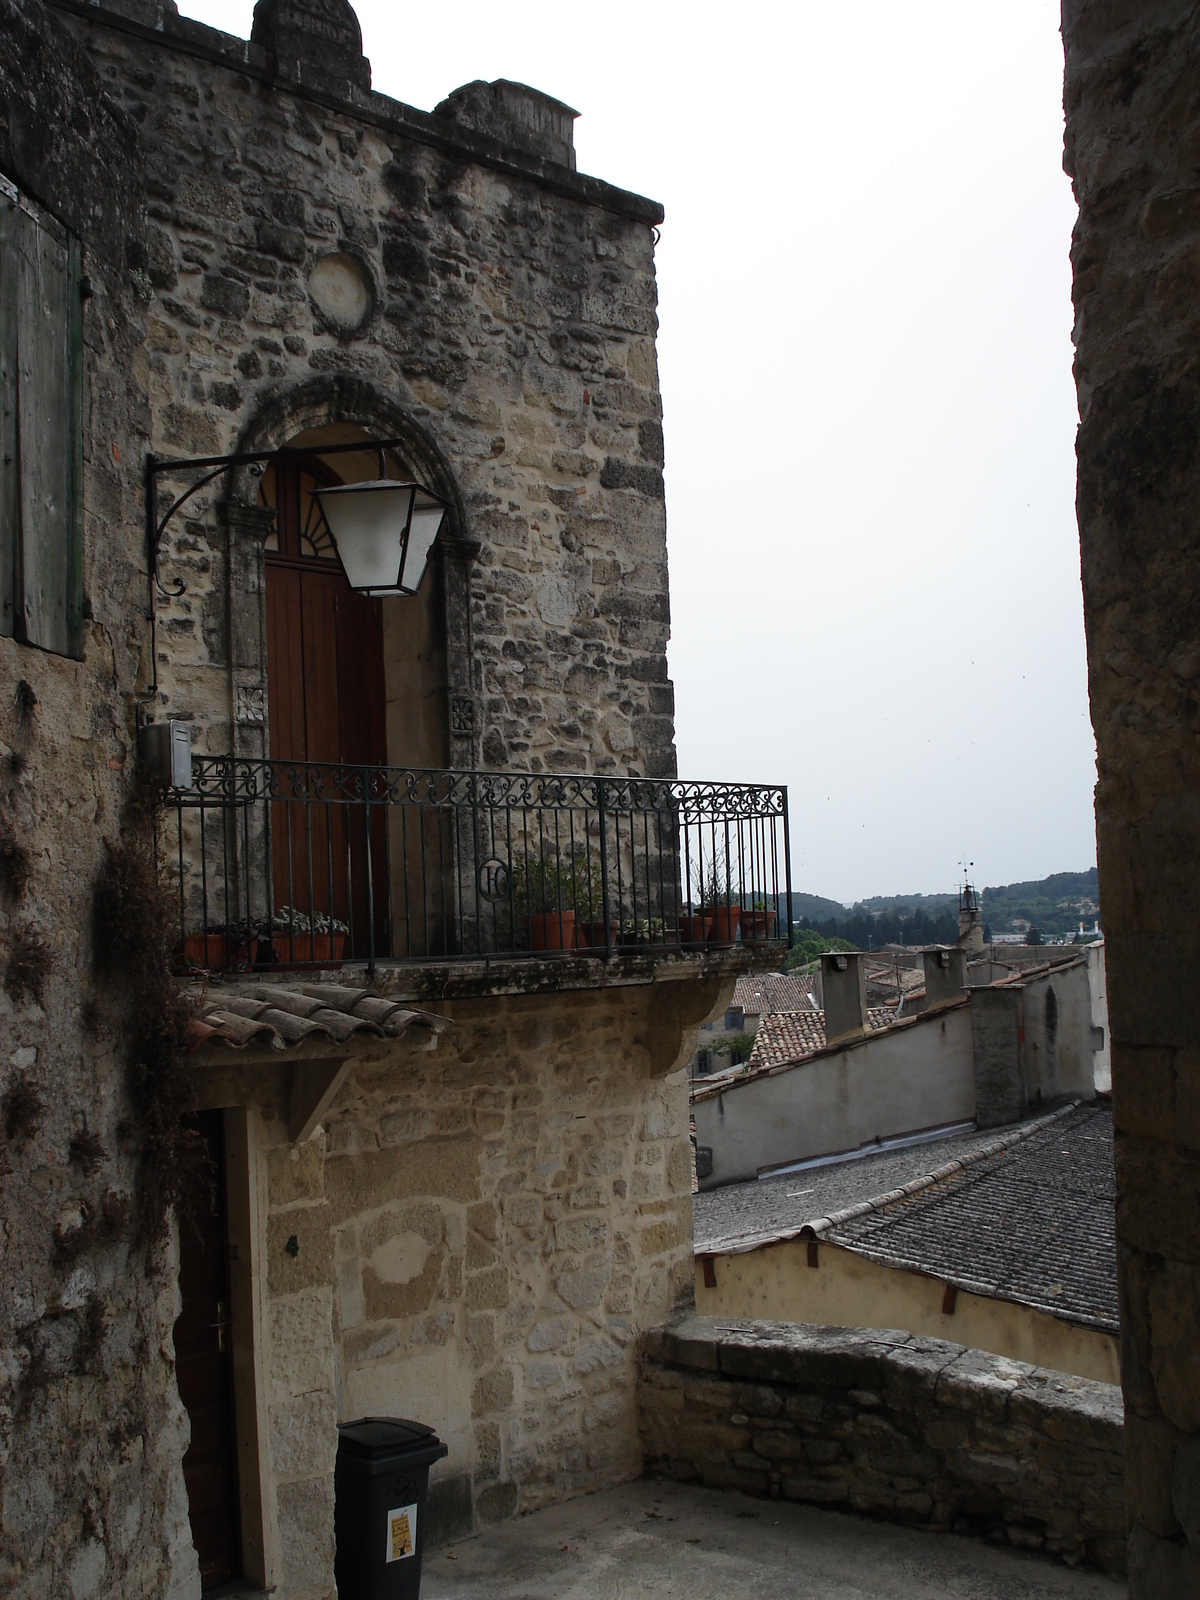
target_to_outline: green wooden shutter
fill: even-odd
[[[4,378],[1,444],[14,440],[13,463],[0,487],[0,502],[6,531],[0,557],[12,575],[11,625],[4,629],[28,644],[80,659],[82,655],[82,337],[80,292],[81,254],[78,242],[39,208],[0,194],[4,223],[0,239],[0,357],[16,375]]]
[[[19,213],[16,191],[0,179],[0,635],[13,636],[14,630],[19,468],[16,431],[17,405],[17,263],[19,259]]]

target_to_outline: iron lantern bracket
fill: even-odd
[[[161,577],[161,547],[163,536],[172,519],[195,494],[226,472],[239,467],[247,467],[257,477],[275,463],[315,461],[331,455],[357,453],[374,450],[378,453],[381,478],[386,476],[385,452],[404,449],[405,441],[394,438],[300,448],[288,447],[262,452],[246,452],[202,458],[162,458],[150,453],[146,459],[146,525],[148,577],[152,614],[156,592],[167,598],[177,598],[186,592],[186,582],[177,578],[173,587],[166,587]],[[159,515],[159,479],[163,477],[179,478],[194,474],[196,479]]]

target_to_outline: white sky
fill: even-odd
[[[668,213],[657,255],[678,744],[681,775],[789,783],[794,887],[838,898],[953,889],[964,853],[981,885],[1093,865],[1094,744],[1088,718],[1074,485],[1069,244],[1075,209],[1062,167],[1061,51],[1056,0],[1014,0],[987,8],[956,0],[694,4],[620,0],[583,8],[552,0],[458,0],[453,8],[361,0],[357,8],[376,88],[424,110],[470,79],[507,77],[532,84],[576,106],[578,169],[662,200]],[[182,0],[187,14],[246,37],[253,0]]]

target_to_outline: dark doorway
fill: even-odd
[[[275,527],[267,541],[266,570],[269,743],[273,761],[385,766],[387,758],[381,600],[354,592],[346,581],[312,491],[340,480],[317,460],[275,464],[264,474],[260,499],[277,513]],[[331,803],[274,806],[271,826],[275,908],[289,906],[314,925],[330,916],[349,929],[347,954],[360,958],[368,952],[367,839],[366,811],[354,804],[354,782],[334,784]],[[376,806],[371,827],[371,874],[375,908],[375,952],[387,953],[386,833],[383,809]],[[314,781],[303,773],[282,790],[312,791]],[[294,959],[312,960],[312,951],[292,933]]]
[[[224,1134],[222,1112],[204,1112],[189,1121],[201,1138],[208,1161],[190,1188],[179,1218],[181,1313],[173,1329],[179,1394],[191,1421],[191,1440],[183,1462],[193,1540],[199,1557],[202,1587],[207,1590],[227,1582],[241,1573],[233,1399]]]

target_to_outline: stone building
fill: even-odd
[[[0,935],[0,1132],[0,1580],[14,1595],[191,1595],[236,1573],[288,1600],[334,1593],[333,1472],[337,1421],[368,1412],[420,1416],[451,1446],[430,1493],[430,1534],[455,1532],[636,1473],[635,1337],[690,1294],[691,1212],[685,1069],[700,1021],[723,1010],[738,972],[778,957],[776,913],[749,909],[742,939],[718,943],[689,900],[720,839],[751,837],[739,884],[748,909],[786,891],[782,793],[728,807],[676,783],[653,254],[659,206],[575,172],[569,107],[515,83],[465,85],[428,116],[373,93],[356,20],[344,0],[260,0],[250,42],[225,36],[145,1],[0,0],[0,663]],[[316,515],[314,492],[374,477],[419,482],[445,509],[423,586],[409,597],[352,592]],[[191,733],[194,787],[148,813],[138,778],[140,727],[170,721]],[[149,815],[170,907],[138,875],[153,859]],[[209,1177],[186,1186],[178,1160],[200,1150]],[[205,472],[154,462],[256,456]],[[512,819],[540,842],[517,859]]]
[[[1114,1102],[1122,1373],[1125,1400],[1130,1593],[1174,1600],[1200,1592],[1200,1147],[1200,1028],[1195,985],[1200,848],[1196,801],[1200,778],[1195,726],[1200,627],[1197,507],[1200,503],[1200,377],[1195,358],[1200,282],[1200,217],[1195,156],[1200,123],[1195,67],[1200,21],[1192,10],[1169,3],[1103,5],[1064,0],[1066,162],[1080,208],[1073,241],[1076,372],[1080,416],[1077,495],[1092,719],[1098,747],[1097,828]]]

